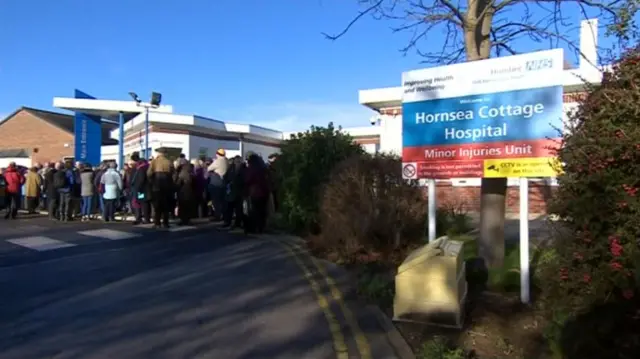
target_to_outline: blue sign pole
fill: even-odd
[[[123,112],[119,112],[119,133],[118,137],[119,161],[119,167],[120,169],[124,167],[124,116]]]

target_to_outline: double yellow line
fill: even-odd
[[[283,240],[275,239],[275,242],[282,246],[295,261],[304,274],[316,296],[318,303],[324,314],[329,326],[333,341],[333,345],[338,359],[349,359],[350,357],[341,324],[335,313],[332,311],[330,302],[322,289],[322,287],[314,277],[314,272],[318,273],[326,283],[332,300],[338,305],[349,328],[354,336],[359,356],[362,359],[371,359],[371,352],[368,340],[360,328],[357,320],[344,301],[344,297],[335,282],[320,263],[304,249],[298,245]],[[308,267],[303,258],[308,258],[315,269]]]

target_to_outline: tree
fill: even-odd
[[[362,147],[354,142],[352,137],[329,123],[328,127],[311,126],[310,130],[296,134],[282,143],[281,152],[275,164],[277,177],[276,179],[282,214],[287,225],[290,229],[303,232],[311,230],[317,232],[319,224],[319,211],[321,199],[321,192],[325,184],[329,181],[331,173],[335,166],[346,159],[364,153]]]
[[[464,61],[476,61],[506,54],[517,54],[523,39],[538,42],[548,42],[548,47],[556,47],[562,44],[579,53],[579,46],[565,35],[577,19],[598,17],[609,33],[623,41],[635,37],[636,29],[634,20],[639,4],[639,0],[611,0],[607,1],[591,0],[358,0],[364,9],[337,35],[324,35],[333,41],[343,36],[362,18],[369,15],[397,23],[393,31],[410,33],[409,43],[400,51],[406,53],[413,50],[423,57],[426,63],[437,64],[449,64]],[[479,253],[489,267],[501,267],[504,259],[504,237],[505,207],[507,179],[483,179],[481,187],[481,217]],[[439,31],[444,35],[444,41],[441,48],[424,50],[424,46],[429,46],[429,36],[440,36]]]

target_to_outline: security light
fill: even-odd
[[[141,101],[138,96],[135,92],[129,92],[129,94],[136,103],[140,103]]]
[[[158,107],[160,104],[162,99],[162,95],[160,93],[156,92],[153,92],[152,91],[150,104],[155,107]]]

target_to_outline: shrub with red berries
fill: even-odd
[[[637,290],[640,261],[639,241],[640,237],[640,124],[640,52],[634,51],[626,54],[610,71],[601,85],[591,89],[571,119],[572,126],[564,134],[558,155],[565,173],[558,177],[559,187],[551,207],[552,212],[560,216],[568,227],[570,235],[564,234],[555,239],[554,245],[558,259],[555,278],[548,278],[550,287],[558,296],[564,298],[563,302],[571,312],[577,313],[594,305],[609,301],[632,300],[639,294]]]
[[[640,122],[640,51],[636,50],[624,55],[603,79],[602,85],[589,87],[587,95],[571,118],[572,125],[564,132],[558,155],[565,172],[557,178],[559,185],[549,211],[559,216],[565,229],[553,238],[554,260],[548,262],[540,271],[542,275],[540,285],[557,332],[548,338],[561,344],[564,358],[621,358],[640,351],[640,341],[633,339],[640,337],[640,293],[637,288],[640,281]]]

